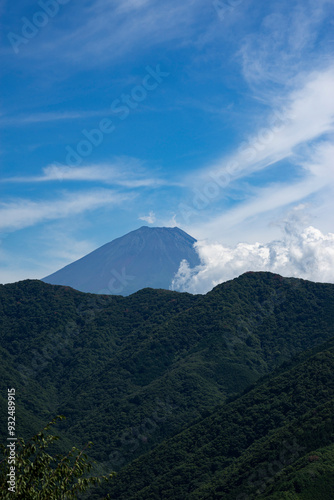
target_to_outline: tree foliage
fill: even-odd
[[[35,280],[0,286],[0,412],[5,415],[7,387],[16,387],[19,434],[25,439],[58,413],[67,417],[59,426],[60,441],[53,441],[52,445],[57,452],[63,454],[75,444],[81,449],[87,441],[95,441],[88,454],[97,461],[98,475],[114,470],[122,470],[111,491],[124,491],[124,498],[131,498],[130,493],[145,498],[173,498],[178,490],[181,499],[207,487],[216,489],[214,479],[240,465],[238,459],[246,459],[245,450],[307,412],[316,408],[317,397],[325,404],[330,393],[331,369],[325,348],[321,348],[322,364],[309,361],[321,344],[334,337],[334,285],[300,280],[265,272],[249,273],[217,286],[209,294],[196,296],[164,290],[144,289],[128,297],[101,296],[81,293],[67,287],[49,285]],[[278,374],[301,365],[305,360],[309,369],[276,381]],[[197,447],[185,440],[186,432],[197,422],[199,431],[192,437]],[[6,435],[6,419],[0,419],[0,432]],[[309,442],[313,451],[327,443]],[[174,436],[185,446],[176,446],[168,439]],[[255,406],[247,395],[258,398]],[[161,448],[165,458],[155,455]],[[90,497],[98,498],[97,487]],[[166,467],[165,482],[160,474]],[[225,488],[219,479],[216,488]],[[232,478],[242,476],[240,469]],[[149,471],[155,471],[151,481]],[[321,429],[320,420],[315,428]]]
[[[9,451],[7,447],[2,444],[3,457],[0,464],[0,494],[2,499],[18,498],[24,500],[66,500],[77,499],[79,494],[84,492],[93,485],[109,480],[112,475],[98,478],[87,475],[93,465],[87,461],[86,449],[80,450],[74,447],[65,455],[51,455],[47,450],[59,438],[48,433],[50,427],[59,419],[65,418],[59,415],[26,443],[22,438],[18,440],[15,461],[15,496],[9,489],[8,463]],[[89,442],[86,447],[91,446]]]

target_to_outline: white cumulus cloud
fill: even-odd
[[[257,243],[252,244],[240,243],[233,247],[229,247],[219,243],[208,243],[204,241],[197,242],[195,246],[201,260],[201,264],[191,270],[186,260],[182,262],[173,282],[171,289],[193,293],[206,293],[218,284],[234,278],[247,271],[268,271],[288,276],[306,279],[313,281],[334,283],[334,233],[324,234],[313,226],[309,226],[300,231],[292,221],[288,220],[285,224],[284,233],[281,240],[276,240],[265,244]]]

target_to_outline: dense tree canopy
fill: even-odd
[[[312,351],[334,336],[334,285],[309,282],[267,273],[246,273],[238,278],[218,286],[206,295],[193,295],[161,290],[144,289],[129,297],[100,296],[81,293],[67,287],[52,286],[38,281],[26,281],[0,287],[0,411],[5,416],[7,387],[15,387],[17,395],[17,431],[25,440],[58,414],[66,415],[66,420],[57,424],[57,432],[62,439],[53,443],[56,451],[63,454],[74,446],[82,449],[89,440],[95,442],[88,454],[97,461],[95,468],[99,476],[115,470],[121,472],[113,488],[122,488],[124,475],[140,456],[151,457],[148,452],[189,428],[196,423],[212,417],[219,407],[234,408],[240,393],[255,384],[271,384],[276,368],[292,369],[307,359]],[[219,455],[202,455],[199,450],[188,465],[188,445],[173,454],[164,449],[172,464],[184,463],[185,470],[174,470],[163,491],[173,491],[186,480],[191,495],[201,494],[206,485],[203,476],[213,488],[220,471],[228,470],[248,447],[283,426],[290,425],[290,419],[300,417],[292,411],[308,411],[307,404],[314,408],[314,391],[301,383],[296,393],[274,389],[276,394],[269,393],[255,407],[244,405],[238,414],[231,410],[231,442],[217,441]],[[327,361],[320,365],[314,364],[314,373],[320,386],[331,377]],[[141,491],[137,478],[131,473],[126,482]],[[6,437],[6,419],[0,419],[1,434]],[[313,451],[330,443],[320,441],[311,446]],[[315,383],[309,372],[306,379],[312,388]],[[197,437],[199,443],[205,434],[202,428]],[[323,385],[323,392],[330,390]],[[327,350],[322,347],[321,356]],[[197,478],[193,485],[193,473]]]

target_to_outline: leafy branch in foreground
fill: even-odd
[[[99,484],[103,481],[107,481],[115,474],[111,472],[110,476],[94,477],[86,477],[93,465],[88,462],[85,451],[92,443],[87,444],[82,451],[74,447],[64,456],[59,455],[53,456],[47,453],[46,449],[59,438],[48,433],[50,426],[55,424],[57,420],[63,420],[64,416],[57,416],[38,433],[26,443],[23,439],[19,439],[16,443],[15,465],[12,465],[12,476],[9,475],[10,468],[9,463],[10,452],[8,447],[1,445],[2,457],[0,464],[0,495],[2,499],[10,499],[14,497],[20,499],[47,500],[66,500],[75,499],[93,485]]]

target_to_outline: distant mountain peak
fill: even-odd
[[[178,227],[161,227],[143,226],[104,245],[96,250],[43,279],[46,283],[69,286],[80,291],[94,293],[121,295],[128,295],[146,287],[168,289],[182,260],[187,260],[191,268],[198,265],[200,260],[193,246],[196,240]]]

